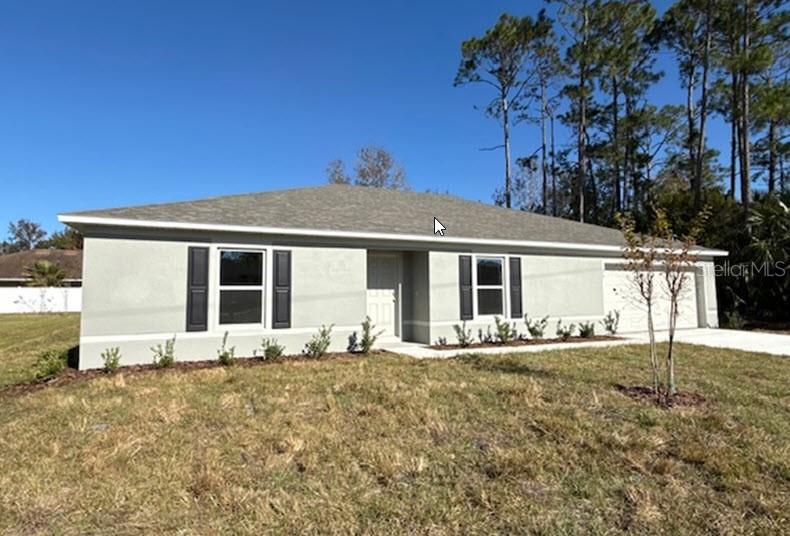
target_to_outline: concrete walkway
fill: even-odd
[[[678,330],[676,334],[676,340],[685,343],[702,345],[717,348],[723,348],[765,353],[783,356],[790,356],[790,334],[784,334],[750,331],[719,329],[700,329]],[[660,332],[660,340],[666,340],[667,332]],[[644,342],[647,342],[647,334],[643,334]]]
[[[608,347],[632,344],[647,344],[649,335],[645,332],[621,334],[622,340],[555,343],[537,345],[515,346],[446,350],[437,350],[421,344],[398,341],[388,341],[379,345],[381,349],[418,358],[447,358],[465,354],[499,354],[537,352],[578,348],[587,348]],[[679,342],[701,345],[717,348],[724,348],[766,353],[790,357],[790,335],[759,332],[699,328],[693,329],[677,330],[675,339]],[[668,338],[668,332],[656,332],[656,340],[663,341]]]

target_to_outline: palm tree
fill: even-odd
[[[46,260],[35,261],[32,267],[28,267],[25,271],[25,276],[29,278],[26,286],[35,287],[61,287],[65,278],[65,273],[59,265]]]

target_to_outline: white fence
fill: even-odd
[[[0,287],[0,313],[39,313],[62,312],[81,312],[82,291],[81,287],[65,287],[61,288],[49,287],[42,288],[26,287]]]

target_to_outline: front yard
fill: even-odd
[[[705,405],[664,410],[627,398],[613,384],[642,385],[648,378],[644,346],[626,346],[446,360],[416,360],[394,355],[131,375],[122,373],[20,395],[0,394],[0,533],[337,533],[428,534],[514,532],[782,533],[790,525],[790,359],[683,345],[679,347],[680,388],[704,395]],[[76,343],[77,317],[12,320],[0,317],[0,385],[25,379],[29,356],[49,345],[64,347]]]
[[[65,313],[61,314],[0,314],[0,389],[9,385],[34,379],[33,366],[39,353],[47,349],[65,350],[77,344],[79,335],[79,314]]]

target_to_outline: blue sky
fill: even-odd
[[[5,76],[0,88],[0,238],[8,221],[24,217],[39,221],[50,231],[58,229],[57,212],[196,198],[215,195],[322,184],[327,161],[339,157],[351,163],[358,148],[371,143],[384,146],[403,162],[414,190],[435,189],[487,202],[502,179],[502,154],[477,150],[500,142],[499,127],[474,107],[489,96],[483,87],[452,87],[462,39],[482,33],[504,10],[519,15],[538,12],[540,2],[481,1],[323,2],[79,1],[6,2],[0,10],[0,68]],[[659,103],[684,102],[671,55],[662,53],[658,65],[667,75],[652,92]],[[521,124],[513,132],[514,155],[533,153],[539,141],[536,127]],[[727,132],[716,119],[711,141],[726,149]],[[656,5],[663,12],[666,1]]]

